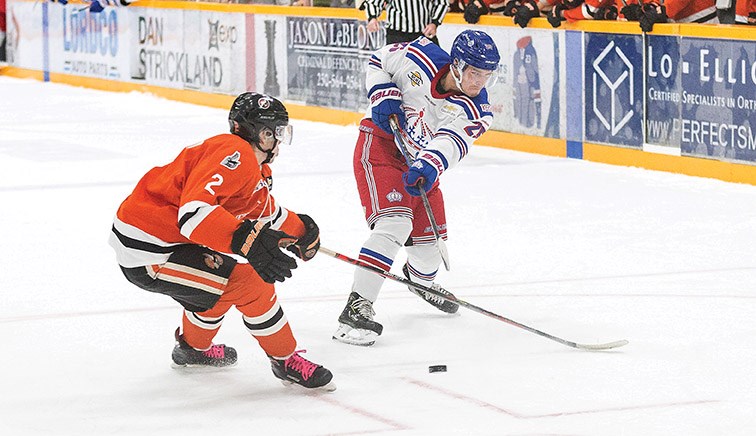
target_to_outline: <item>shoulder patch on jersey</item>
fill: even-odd
[[[413,71],[408,74],[408,77],[412,84],[412,86],[416,86],[414,87],[421,86],[423,83],[422,77],[420,73],[421,72],[416,71]]]
[[[232,155],[226,156],[220,164],[232,170],[236,169],[240,164],[240,151],[235,151]]]

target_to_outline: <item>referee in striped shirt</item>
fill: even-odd
[[[422,35],[427,37],[438,45],[437,28],[441,23],[449,7],[448,0],[365,0],[364,4],[368,21],[367,30],[372,33],[379,29],[379,23],[378,19],[385,5],[387,15],[386,34],[386,40],[387,44],[412,41]]]

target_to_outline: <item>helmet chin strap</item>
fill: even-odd
[[[267,164],[271,162],[274,157],[273,149],[274,151],[275,149],[275,144],[274,147],[270,150],[265,150],[260,147],[259,143],[254,143],[255,147],[262,152],[266,154],[266,158],[265,159],[261,164]]]
[[[457,65],[461,63],[461,61],[458,61],[453,63],[450,67],[450,72],[458,89],[462,92],[464,92],[462,87],[461,76],[462,72],[460,71],[465,67],[463,66],[461,67],[459,71],[459,76],[455,75],[455,71],[457,71]]]

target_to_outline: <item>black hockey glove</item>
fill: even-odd
[[[618,11],[615,5],[611,5],[611,6],[599,8],[595,11],[593,16],[594,20],[617,20],[618,15]]]
[[[304,214],[298,214],[298,216],[302,221],[305,227],[306,232],[304,236],[300,238],[294,243],[288,246],[287,250],[291,252],[304,261],[308,261],[314,257],[320,247],[319,228],[312,218]]]
[[[563,17],[562,12],[566,8],[560,4],[556,4],[547,15],[547,21],[555,28],[560,27],[562,21],[567,20]]]
[[[666,7],[655,3],[648,3],[643,5],[641,17],[639,19],[640,26],[643,32],[649,32],[653,30],[653,25],[657,23],[665,23],[668,21],[668,17],[666,13]]]
[[[540,11],[535,1],[533,0],[525,0],[522,4],[517,10],[514,16],[514,23],[518,25],[522,28],[526,27],[531,19],[540,16]]]
[[[509,0],[505,5],[503,10],[502,13],[504,16],[514,16],[520,4],[519,0]]]
[[[292,276],[291,270],[297,267],[296,260],[285,254],[280,247],[292,243],[296,239],[283,232],[270,229],[270,222],[265,222],[245,220],[233,234],[231,246],[233,252],[246,258],[258,274],[265,282],[273,284],[277,281],[283,282],[287,278]]]
[[[630,4],[623,7],[620,12],[624,16],[626,20],[631,21],[639,21],[642,11],[641,5],[637,3],[633,3],[635,4]]]
[[[467,23],[474,24],[478,23],[481,15],[487,15],[490,11],[486,4],[480,0],[470,0],[465,8],[464,13],[464,18]]]

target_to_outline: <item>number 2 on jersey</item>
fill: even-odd
[[[205,190],[212,194],[212,195],[216,195],[215,191],[213,189],[214,186],[218,186],[222,184],[223,182],[223,177],[219,174],[214,174],[212,177],[213,181],[208,182],[205,186]]]

